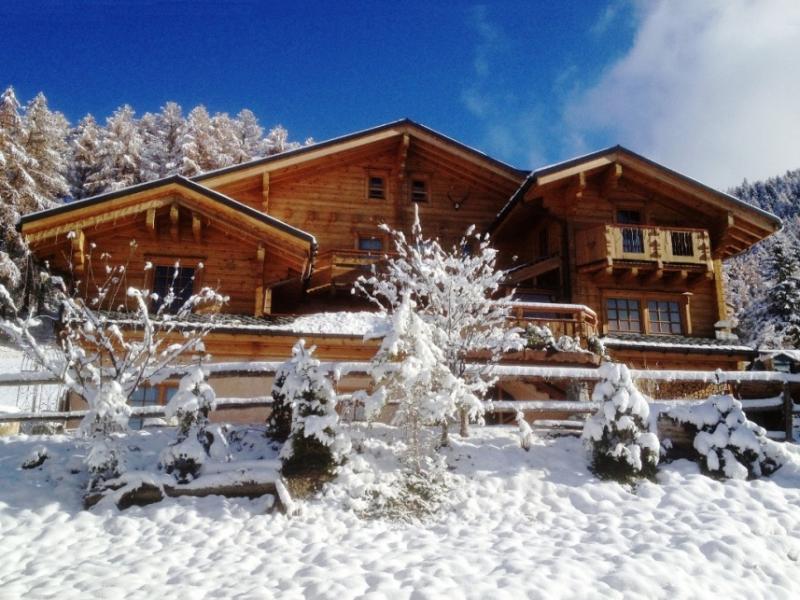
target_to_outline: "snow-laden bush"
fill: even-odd
[[[535,438],[533,431],[526,419],[522,411],[517,411],[515,419],[519,429],[520,445],[524,450],[529,451]]]
[[[668,417],[693,429],[694,433],[693,448],[698,453],[700,465],[703,472],[713,477],[737,479],[755,478],[772,473],[782,465],[782,458],[777,445],[766,437],[766,432],[763,428],[748,420],[742,409],[742,403],[729,395],[720,395],[711,397],[700,405],[680,406],[673,407],[667,412]]]
[[[608,362],[600,367],[601,380],[593,390],[592,401],[600,404],[595,414],[588,418],[581,436],[591,453],[592,470],[600,477],[625,481],[629,481],[639,477],[654,477],[659,459],[660,446],[657,434],[648,431],[649,406],[645,398],[633,383],[627,365]]]
[[[382,229],[390,235],[393,241],[395,256],[387,259],[380,271],[374,270],[372,277],[358,279],[353,291],[362,293],[384,312],[390,314],[397,311],[406,295],[415,303],[417,313],[430,326],[433,340],[444,355],[444,363],[458,384],[450,389],[450,399],[440,398],[447,403],[453,402],[457,405],[461,436],[467,436],[469,421],[481,421],[484,411],[482,400],[497,380],[491,373],[491,365],[499,361],[505,352],[522,350],[524,343],[520,329],[509,326],[510,296],[497,298],[506,273],[496,268],[497,251],[491,247],[488,235],[476,234],[471,226],[458,243],[447,251],[438,240],[424,237],[416,205],[410,240],[401,232],[384,225]],[[442,436],[444,445],[448,440],[448,419],[442,423]],[[484,367],[479,369],[467,365],[476,361],[483,357]]]
[[[152,306],[158,299],[149,291],[126,286],[128,264],[113,265],[109,254],[102,253],[98,270],[93,268],[93,244],[89,247],[83,272],[84,280],[79,279],[79,273],[72,273],[72,288],[61,278],[42,272],[39,279],[57,314],[58,353],[47,352],[37,338],[42,320],[28,307],[18,307],[5,287],[0,284],[0,301],[5,317],[0,320],[0,330],[11,338],[42,370],[60,381],[69,392],[85,400],[89,408],[78,432],[90,442],[85,464],[92,476],[90,485],[94,487],[104,478],[117,476],[124,467],[123,449],[118,444],[119,434],[125,431],[130,413],[128,402],[137,389],[148,382],[157,383],[181,358],[204,351],[203,338],[214,326],[213,315],[200,327],[183,331],[179,327],[194,310],[218,307],[228,299],[207,286],[181,303],[177,301],[181,290],[174,290],[181,266],[177,263],[167,295],[154,310]],[[136,242],[131,240],[129,262],[136,251]],[[70,231],[66,236],[73,240],[77,234]]]
[[[350,442],[347,436],[339,430],[339,419],[336,411],[337,397],[331,381],[320,368],[319,361],[312,356],[315,348],[305,348],[305,341],[301,339],[293,346],[291,358],[281,368],[281,372],[286,375],[281,389],[292,408],[291,433],[281,450],[282,472],[287,475],[329,473],[343,461],[350,449]]]
[[[538,350],[550,352],[584,352],[581,347],[579,338],[565,335],[556,338],[549,327],[544,325],[529,324],[525,330],[526,347],[532,350]]]
[[[286,380],[286,374],[280,367],[275,375],[271,391],[272,401],[270,414],[266,423],[266,435],[273,440],[277,442],[285,442],[288,438],[291,432],[292,414],[292,406],[284,388]]]
[[[435,340],[434,327],[423,319],[407,291],[389,319],[388,329],[382,339],[380,348],[372,362],[371,371],[375,389],[372,395],[358,394],[354,397],[364,401],[367,418],[373,420],[388,403],[397,407],[392,423],[403,428],[407,449],[405,456],[407,466],[416,473],[420,473],[426,460],[431,457],[434,448],[426,427],[440,425],[455,418],[459,409],[457,398],[467,396],[467,392],[459,389],[464,383],[454,376],[447,365],[444,353]],[[475,396],[472,403],[480,403],[479,399]]]
[[[207,382],[207,373],[199,365],[190,369],[181,380],[178,389],[165,408],[165,417],[176,419],[178,424],[176,442],[165,448],[160,457],[160,463],[166,472],[174,475],[179,482],[190,481],[199,475],[203,464],[208,456],[219,458],[226,456],[227,443],[223,434],[217,427],[209,427],[209,414],[216,408],[216,396],[214,390]]]

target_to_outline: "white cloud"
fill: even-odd
[[[653,159],[722,189],[740,182],[743,178],[758,179],[800,167],[800,0],[661,0],[639,5],[637,30],[632,48],[602,74],[596,83],[577,94],[565,109],[568,139],[576,140],[574,150],[583,150],[580,140],[601,136],[611,143],[619,142]]]

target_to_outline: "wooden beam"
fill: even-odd
[[[192,226],[193,238],[196,243],[200,243],[202,239],[202,223],[200,217],[197,213],[193,211],[192,214]]]
[[[269,212],[269,203],[270,181],[270,173],[266,170],[262,175],[262,210],[265,214]]]
[[[169,218],[170,216],[170,236],[173,241],[178,241],[179,235],[179,208],[177,203],[173,203],[170,207]]]
[[[155,207],[147,208],[145,220],[146,227],[150,233],[151,237],[156,238],[157,236],[157,232],[155,223],[156,215],[156,211]]]
[[[727,320],[728,316],[727,311],[727,307],[725,299],[724,281],[722,275],[722,261],[716,258],[713,262],[714,267],[715,289],[715,295],[717,315],[718,320]]]
[[[85,235],[83,230],[72,231],[71,242],[73,272],[79,275],[84,272],[85,264]]]
[[[410,137],[408,133],[405,133],[401,138],[398,149],[396,164],[397,175],[399,178],[403,178],[406,170],[406,167],[408,152],[410,145]]]
[[[260,283],[255,290],[254,316],[259,317],[263,316],[264,302],[264,270],[266,254],[266,249],[264,244],[259,244],[257,248],[256,257],[256,265],[255,270]]]
[[[610,166],[605,175],[602,186],[602,195],[607,196],[618,188],[620,180],[622,176],[622,165],[616,161]]]

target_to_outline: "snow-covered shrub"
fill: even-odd
[[[533,350],[550,350],[555,344],[555,338],[549,327],[533,324],[529,324],[525,330],[526,347]]]
[[[375,388],[373,395],[358,395],[364,401],[367,418],[373,419],[387,403],[396,405],[397,409],[393,419],[393,424],[403,427],[407,449],[406,455],[407,467],[419,474],[426,460],[430,458],[434,446],[425,431],[426,426],[440,425],[455,417],[459,408],[457,400],[463,382],[454,376],[446,363],[444,352],[436,343],[433,328],[418,312],[416,304],[407,291],[391,315],[378,352],[372,362],[371,373]]]
[[[0,319],[0,330],[11,338],[42,370],[58,379],[68,391],[84,399],[89,408],[79,430],[89,441],[91,447],[85,460],[95,486],[100,479],[117,475],[124,466],[122,449],[117,447],[117,437],[126,430],[129,413],[128,402],[135,391],[149,381],[155,383],[181,359],[193,354],[204,352],[203,338],[214,326],[213,316],[196,329],[180,331],[179,326],[195,309],[219,306],[228,300],[208,287],[176,306],[174,286],[180,269],[177,262],[168,296],[152,311],[150,302],[157,299],[148,291],[126,286],[127,263],[114,266],[108,253],[101,254],[99,269],[93,269],[92,246],[87,254],[83,280],[72,274],[73,289],[69,290],[64,279],[42,272],[40,279],[57,312],[58,344],[60,352],[53,354],[40,345],[35,332],[42,322],[30,309],[18,307],[5,287],[0,284],[0,302],[7,317]],[[133,239],[130,244],[131,258],[137,248]],[[66,237],[73,239],[76,234],[71,231]]]
[[[189,370],[180,381],[178,389],[165,408],[166,418],[174,418],[178,421],[177,439],[175,443],[165,448],[160,457],[160,463],[167,473],[174,474],[179,482],[190,481],[198,476],[206,457],[210,455],[217,436],[213,432],[208,430],[208,415],[216,407],[216,398],[214,390],[207,382],[207,373],[198,365]],[[227,445],[223,439],[220,443],[223,447]]]
[[[285,442],[288,438],[291,431],[292,415],[292,407],[291,403],[287,397],[284,387],[286,380],[286,373],[279,369],[275,375],[271,391],[272,400],[271,411],[266,423],[266,435],[273,440],[279,442]]]
[[[581,436],[591,453],[592,470],[600,477],[625,481],[641,477],[654,477],[659,459],[660,445],[656,434],[648,431],[649,406],[645,398],[634,385],[626,365],[615,363],[606,363],[600,366],[601,380],[593,390],[592,401],[600,404],[595,414],[588,418]]]
[[[45,462],[49,456],[48,451],[46,446],[40,445],[33,448],[31,451],[21,464],[21,469],[32,469],[37,468]]]
[[[291,358],[282,366],[281,371],[285,376],[282,390],[292,409],[291,431],[288,439],[280,451],[283,474],[329,473],[342,462],[350,449],[350,442],[346,435],[339,430],[339,419],[336,411],[337,397],[331,381],[320,368],[319,360],[313,358],[314,346],[306,350],[305,341],[301,339],[293,346]]]
[[[401,232],[386,226],[381,227],[392,237],[395,256],[387,259],[380,271],[374,270],[371,277],[358,279],[353,291],[361,293],[387,313],[396,312],[407,295],[415,304],[416,311],[431,328],[432,339],[444,355],[444,362],[458,384],[450,389],[449,398],[439,397],[448,404],[453,402],[457,405],[461,435],[468,435],[468,422],[481,420],[484,412],[482,400],[497,380],[491,374],[491,365],[496,363],[505,352],[522,350],[524,343],[520,329],[509,326],[510,297],[496,298],[506,274],[496,268],[497,251],[490,247],[488,235],[474,234],[474,226],[469,228],[463,238],[449,250],[445,250],[437,239],[426,239],[423,234],[416,206],[410,240]],[[442,423],[444,444],[448,438],[448,419]],[[483,357],[483,368],[468,368],[468,363],[474,363]]]
[[[672,407],[667,413],[668,417],[692,428],[694,432],[693,448],[697,452],[702,472],[714,477],[737,479],[755,478],[772,473],[782,465],[782,458],[776,444],[767,439],[765,430],[747,419],[743,411],[741,402],[729,395],[717,395],[698,405]]]
[[[522,411],[517,411],[515,419],[519,429],[520,445],[524,450],[529,451],[535,438],[533,431],[526,419]]]

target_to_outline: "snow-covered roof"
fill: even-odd
[[[713,338],[688,337],[673,335],[616,334],[601,338],[604,345],[609,348],[633,348],[648,349],[665,352],[677,351],[711,353],[720,353],[731,354],[731,353],[752,355],[755,351],[752,347],[742,344],[735,344],[727,340],[720,340]]]

